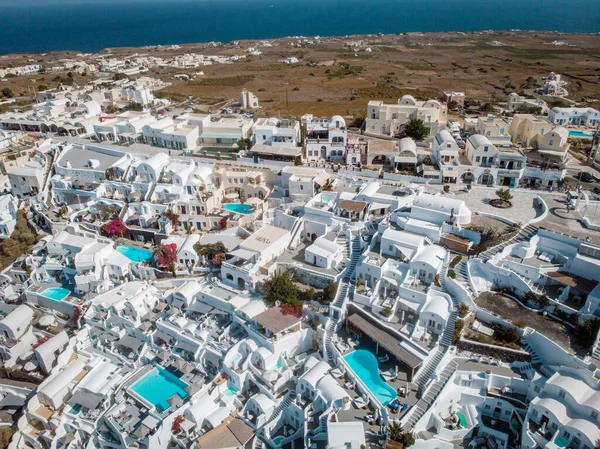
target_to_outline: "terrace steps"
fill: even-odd
[[[420,388],[424,388],[425,385],[429,380],[434,373],[436,368],[439,364],[443,358],[444,354],[442,350],[438,349],[436,353],[429,361],[421,370],[417,376],[414,381],[416,385]]]
[[[456,323],[458,312],[456,308],[453,308],[450,314],[443,333],[441,339],[441,345],[446,346],[450,346],[452,343],[453,335]]]
[[[475,298],[477,295],[473,290],[470,284],[469,277],[467,262],[465,260],[461,260],[455,267],[454,270],[456,274],[456,281],[460,283],[466,290],[471,299]]]
[[[517,234],[508,240],[497,245],[489,249],[482,253],[477,256],[485,262],[486,262],[492,258],[496,254],[500,252],[509,245],[522,242],[528,240],[537,233],[538,227],[532,224],[530,224],[521,229]]]

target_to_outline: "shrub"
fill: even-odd
[[[575,335],[577,343],[581,346],[585,348],[589,348],[594,342],[599,330],[600,326],[600,319],[586,319],[581,325],[577,324],[575,327]]]
[[[154,251],[154,255],[156,259],[157,264],[161,269],[171,271],[175,271],[176,264],[177,260],[177,246],[174,242],[170,244],[162,245]]]
[[[483,253],[483,252],[487,251],[488,247],[484,244],[481,243],[473,245],[471,249],[477,254]]]
[[[434,278],[434,285],[439,287],[440,285],[440,275],[438,274],[436,274]]]
[[[324,299],[327,301],[331,301],[334,299],[337,292],[337,287],[338,287],[336,283],[329,283],[324,290]]]
[[[464,321],[462,320],[458,320],[455,325],[455,330],[454,328],[452,342],[454,344],[456,344],[459,340],[464,327]]]
[[[452,279],[456,279],[456,274],[454,270],[453,269],[449,269],[447,273],[447,276],[451,278]]]
[[[449,265],[452,269],[453,268],[462,260],[462,256],[458,255],[459,256],[454,257],[452,261],[451,261]]]
[[[391,307],[387,306],[385,307],[384,307],[382,311],[382,315],[388,318],[393,314],[393,311]]]
[[[103,232],[108,236],[123,236],[127,228],[125,224],[121,220],[117,218],[110,221],[101,226],[101,231]]]
[[[164,218],[169,220],[174,228],[178,226],[180,221],[179,220],[179,215],[172,211],[172,210],[168,210],[163,213]]]
[[[513,328],[505,328],[501,326],[496,326],[494,333],[494,338],[499,341],[507,343],[516,343],[520,340],[520,336],[518,332]]]
[[[525,327],[526,327],[527,323],[525,320],[521,319],[514,319],[513,321],[512,319],[512,324],[521,329]]]
[[[443,187],[444,194],[445,193],[449,193],[450,191],[450,186],[447,184],[446,183]]]
[[[283,315],[290,315],[294,316],[298,318],[301,318],[303,314],[303,308],[301,303],[297,302],[289,304],[283,304],[283,305],[280,310]]]
[[[462,302],[459,306],[459,316],[460,318],[464,318],[469,312],[469,308],[467,304],[463,303]]]

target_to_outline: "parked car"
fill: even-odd
[[[187,113],[191,113],[193,112],[193,108],[189,107],[185,109],[184,112]]]
[[[401,131],[401,132],[395,134],[394,137],[397,138],[402,138],[406,137],[406,133],[405,131]]]
[[[578,179],[582,181],[583,182],[600,182],[600,178],[599,178],[591,173],[587,172],[580,172],[578,175]]]
[[[594,198],[599,199],[600,199],[600,187],[596,187],[592,189],[591,189],[590,193]]]

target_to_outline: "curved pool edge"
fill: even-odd
[[[354,375],[364,388],[368,391],[370,396],[381,406],[384,407],[388,405],[393,399],[397,397],[397,391],[386,382],[382,377],[379,371],[379,363],[376,356],[368,350],[360,349],[348,353],[341,357],[344,363],[347,367]],[[378,396],[374,393],[372,389],[367,385],[356,371],[351,366],[346,359],[346,357],[359,351],[365,351],[375,358],[375,360],[377,363],[377,374],[380,380],[386,387],[390,393],[393,391],[393,398],[385,403],[382,403]]]

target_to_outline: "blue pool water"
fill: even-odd
[[[228,385],[228,387],[223,393],[224,396],[233,396],[237,394],[238,390],[237,388],[232,385]]]
[[[42,292],[42,296],[52,299],[56,301],[61,301],[71,294],[70,290],[63,288],[53,287],[47,289]]]
[[[160,411],[166,410],[170,407],[167,401],[173,394],[178,394],[183,400],[189,395],[185,390],[189,385],[171,373],[159,367],[155,367],[145,375],[131,387],[132,390],[156,407]]]
[[[242,358],[240,357],[242,357],[240,353],[237,353],[233,355],[230,360],[233,362],[237,361],[238,360]]]
[[[121,245],[117,247],[117,251],[118,251],[125,256],[131,260],[135,262],[140,262],[150,260],[153,256],[152,251],[125,245]]]
[[[568,439],[564,436],[560,436],[555,439],[555,444],[559,447],[564,448],[568,443]]]
[[[274,438],[273,439],[273,443],[278,446],[282,443],[281,442],[286,438],[282,436],[278,436]]]
[[[456,414],[459,420],[459,423],[462,428],[466,428],[468,424],[466,417],[462,412],[456,412]]]
[[[251,214],[252,210],[250,206],[246,204],[234,203],[230,203],[223,206],[225,210],[232,211],[237,213],[246,214]]]
[[[348,364],[352,370],[378,400],[381,404],[385,406],[397,396],[395,389],[388,385],[382,378],[379,373],[378,362],[377,357],[368,350],[360,349],[344,356],[344,359]]]
[[[569,137],[573,137],[588,138],[592,139],[592,133],[590,132],[586,132],[574,130],[569,130],[568,135],[569,133]]]

